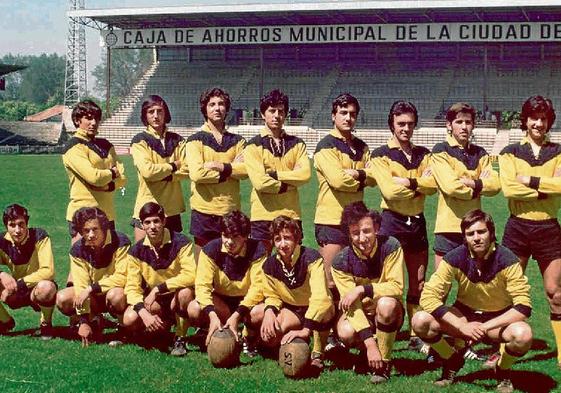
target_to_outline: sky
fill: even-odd
[[[68,20],[66,14],[69,4],[69,0],[0,0],[0,57],[10,53],[15,55],[20,54],[28,54],[57,53],[63,56],[66,52],[66,36],[68,28]],[[202,0],[187,1],[171,0],[85,0],[85,8],[116,8],[117,3],[119,8],[132,7],[150,7],[200,4],[209,3]],[[101,60],[101,49],[99,45],[99,32],[91,28],[86,28],[87,44],[87,70],[89,74]],[[214,4],[263,3],[265,0],[244,0],[240,1],[232,0],[219,0]],[[92,91],[94,86],[91,74],[88,79],[88,90]],[[292,2],[289,0],[266,0],[267,2]],[[303,2],[308,0],[299,0]]]

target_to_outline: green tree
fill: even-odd
[[[63,103],[64,95],[65,57],[52,53],[54,54],[30,55],[15,55],[9,54],[0,59],[0,62],[7,64],[26,65],[26,69],[6,75],[6,91],[0,95],[1,99],[27,101],[42,107],[50,106]]]
[[[21,121],[26,116],[30,114],[36,113],[42,109],[41,107],[33,103],[25,101],[11,100],[4,100],[0,102],[0,119],[4,120],[13,121]]]
[[[121,98],[127,95],[152,62],[152,49],[111,49],[111,81],[110,90],[111,96]],[[107,83],[107,54],[104,53],[102,62],[96,66],[92,73],[95,79],[95,89],[100,95],[105,95]]]

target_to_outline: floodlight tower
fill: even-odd
[[[79,18],[70,17],[68,23],[66,63],[65,78],[65,93],[64,102],[65,106],[70,107],[74,105],[81,99],[85,97],[87,93],[86,53],[86,46],[85,27]],[[69,11],[85,9],[85,0],[69,0]]]

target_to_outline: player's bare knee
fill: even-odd
[[[533,334],[530,326],[525,322],[517,322],[509,326],[509,332],[511,337],[510,344],[516,347],[519,352],[524,352],[528,350],[531,346],[533,338]]]
[[[73,306],[74,298],[74,292],[73,288],[65,288],[57,293],[56,298],[56,305],[59,310],[65,315],[69,316],[75,314],[74,304]]]
[[[200,324],[199,319],[200,321],[201,315],[201,311],[202,311],[199,303],[195,299],[188,304],[187,311],[189,318],[193,323]]]
[[[264,304],[260,304],[256,306],[255,306],[250,310],[249,317],[249,325],[253,327],[257,326],[261,324],[264,317],[264,309],[265,305]]]
[[[347,320],[340,322],[337,326],[337,333],[340,340],[348,347],[352,347],[354,343],[355,339],[356,332]]]
[[[33,293],[34,301],[44,304],[48,303],[52,304],[52,303],[55,298],[57,293],[56,290],[56,285],[51,281],[46,280],[42,280],[37,284]]]
[[[424,311],[420,311],[415,313],[411,321],[413,331],[420,337],[424,338],[428,337],[431,329],[431,325],[434,320],[434,317],[428,313]]]
[[[186,311],[190,303],[194,300],[195,296],[194,290],[191,288],[184,288],[179,291],[178,297],[177,297],[179,305],[179,309],[184,310]]]
[[[394,322],[400,315],[401,311],[401,306],[397,300],[393,298],[387,297],[383,297],[378,300],[376,310],[376,317],[379,322],[385,324],[390,324]]]
[[[127,308],[123,316],[123,326],[130,329],[130,328],[134,328],[137,324],[139,320],[139,317],[136,311],[135,311],[130,307],[128,308]]]

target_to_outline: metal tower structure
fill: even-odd
[[[70,107],[74,105],[87,94],[86,48],[85,25],[77,18],[69,17],[68,26],[65,79],[65,92],[64,105]],[[85,8],[85,0],[69,0],[69,10],[80,10]]]

